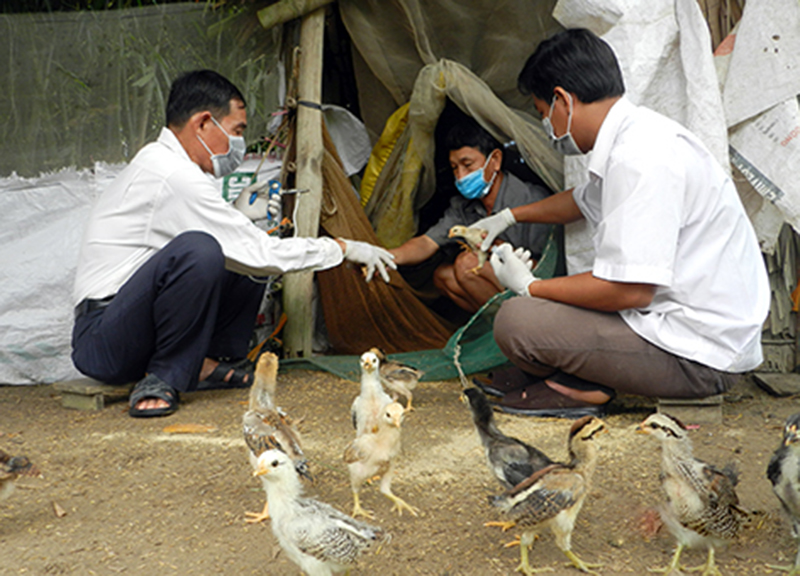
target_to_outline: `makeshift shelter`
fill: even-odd
[[[795,134],[800,76],[797,47],[800,9],[795,0],[765,0],[746,4],[740,26],[740,39],[726,41],[725,53],[713,59],[709,22],[717,44],[726,31],[716,16],[721,5],[691,0],[649,2],[646,9],[628,0],[569,0],[503,4],[482,0],[466,3],[413,0],[341,0],[327,8],[340,16],[353,47],[352,61],[361,117],[374,143],[399,107],[403,125],[388,148],[363,210],[379,240],[391,247],[416,234],[419,213],[436,191],[433,134],[446,100],[476,119],[501,142],[513,141],[528,165],[554,190],[575,184],[584,172],[580,159],[564,162],[549,149],[530,102],[516,91],[517,73],[538,42],[563,27],[586,26],[606,38],[620,57],[630,99],[679,120],[698,134],[726,167],[729,143],[742,142],[731,157],[753,188],[737,182],[766,253],[774,250],[784,220],[800,230],[800,221],[793,207],[800,194],[789,176],[800,162]],[[0,114],[6,111],[0,160],[0,195],[5,221],[0,256],[5,264],[0,301],[0,382],[21,383],[49,382],[74,375],[69,356],[71,309],[69,293],[80,234],[91,201],[116,168],[95,163],[93,171],[68,171],[35,177],[39,173],[69,166],[86,167],[98,160],[120,163],[136,151],[159,127],[165,89],[179,70],[202,66],[218,68],[242,88],[252,111],[251,132],[266,133],[270,113],[282,106],[286,84],[282,63],[294,42],[296,25],[278,26],[246,36],[215,13],[193,4],[105,13],[3,17],[0,22],[9,41],[0,50],[0,61],[9,65],[0,75],[11,88],[0,95]],[[566,243],[570,271],[582,270],[591,260],[587,231],[570,225]],[[744,149],[753,129],[782,153],[780,163],[750,157]],[[738,101],[744,85],[763,84],[780,75],[781,81],[757,107]],[[453,376],[453,357],[464,353],[453,341],[436,352],[444,355],[442,371],[429,372],[428,377]],[[319,275],[328,325],[336,324],[336,294]],[[488,335],[494,302],[465,331]],[[795,318],[781,305],[778,330],[785,332]],[[783,298],[797,286],[793,271],[782,276]],[[358,200],[339,198],[337,210],[356,213]],[[46,117],[24,106],[40,101],[52,104]],[[57,38],[80,38],[79,49],[63,50]],[[722,56],[729,56],[727,81],[717,78]],[[755,71],[751,65],[760,42],[768,46]],[[467,372],[503,360],[492,358]],[[328,218],[332,233],[342,229]]]

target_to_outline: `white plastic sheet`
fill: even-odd
[[[755,212],[749,211],[763,250],[772,254],[784,219],[800,233],[800,108],[797,97],[800,92],[800,4],[795,0],[763,0],[747,4],[742,19],[734,30],[716,50],[715,61],[723,90],[723,100],[730,133],[731,161],[766,202]],[[780,219],[775,216],[776,210],[782,215]]]
[[[0,383],[9,384],[49,383],[79,376],[70,359],[70,344],[73,316],[72,289],[79,248],[85,223],[93,202],[103,185],[116,175],[122,166],[98,165],[94,170],[66,170],[30,179],[13,176],[0,179],[0,211],[3,223],[0,233],[0,326]]]

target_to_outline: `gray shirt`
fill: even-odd
[[[453,197],[442,218],[424,234],[429,237],[440,246],[457,240],[448,238],[449,229],[455,225],[470,225],[487,216],[487,211],[480,200],[468,200],[459,194]],[[506,208],[513,208],[541,200],[549,196],[549,191],[542,187],[524,182],[512,174],[504,172],[504,177],[492,210],[496,213]],[[532,257],[536,259],[540,257],[549,236],[551,226],[547,224],[523,223],[511,227],[497,237],[502,241],[511,243],[514,247],[524,247],[531,251]]]

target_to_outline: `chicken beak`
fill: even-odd
[[[270,472],[268,468],[260,468],[253,472],[253,476],[256,477],[266,475]]]
[[[639,424],[635,430],[636,435],[637,434],[645,434],[645,435],[649,434],[648,430],[640,424]]]
[[[797,426],[793,425],[787,429],[785,434],[784,441],[784,446],[789,446],[794,443],[800,441],[800,436],[798,433]]]

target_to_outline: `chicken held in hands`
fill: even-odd
[[[509,519],[508,526],[522,529],[520,548],[521,563],[516,570],[530,576],[539,570],[530,567],[528,552],[537,534],[548,528],[552,531],[557,545],[569,559],[574,567],[584,572],[594,574],[591,569],[598,565],[587,564],[571,551],[571,537],[576,519],[590,490],[597,459],[596,438],[607,430],[605,423],[598,418],[587,416],[574,422],[570,430],[569,439],[570,462],[566,464],[554,463],[540,470],[502,495],[490,497],[490,503],[499,508]]]
[[[277,356],[269,351],[261,354],[256,365],[253,384],[250,389],[248,409],[244,414],[242,423],[244,439],[248,449],[249,460],[254,470],[257,465],[257,459],[265,450],[276,449],[288,455],[300,475],[312,480],[306,458],[301,447],[298,433],[285,413],[275,405],[275,394],[279,361]],[[267,498],[261,513],[245,512],[247,522],[254,523],[269,519],[269,502]],[[266,482],[262,480],[266,493]]]
[[[391,492],[391,484],[394,472],[394,460],[401,450],[401,427],[405,412],[401,404],[394,401],[385,406],[379,417],[375,430],[357,435],[353,442],[345,449],[344,458],[349,470],[354,503],[352,515],[373,518],[373,513],[361,507],[359,493],[364,482],[376,476],[380,476],[379,491],[393,502],[393,509],[401,516],[404,509],[416,517],[418,510]]]
[[[664,413],[656,413],[651,415],[638,426],[637,432],[650,435],[661,442],[662,451],[661,484],[667,500],[661,511],[662,519],[677,541],[677,546],[671,562],[663,571],[667,574],[680,574],[680,556],[685,547],[706,547],[708,551],[707,561],[703,566],[691,571],[701,570],[703,576],[722,576],[715,562],[715,550],[738,535],[742,520],[748,514],[740,507],[735,488],[737,477],[732,471],[719,469],[694,457],[691,441],[686,428],[679,420]]]
[[[800,576],[800,412],[788,418],[784,426],[782,443],[774,453],[767,468],[767,476],[771,483],[775,494],[780,501],[791,523],[792,535],[798,542],[798,549],[793,566],[769,566],[771,568],[788,572],[788,576]]]
[[[254,475],[259,476],[264,482],[270,504],[271,527],[281,547],[293,561],[309,576],[329,576],[336,572],[347,571],[363,553],[388,541],[389,537],[381,528],[372,526],[354,519],[323,502],[302,496],[302,486],[295,465],[285,453],[279,450],[272,449],[264,452],[258,457]]]
[[[505,488],[512,488],[538,471],[554,463],[546,454],[536,448],[525,443],[518,439],[503,434],[497,426],[494,420],[493,410],[488,400],[482,391],[475,387],[465,389],[463,393],[469,404],[474,424],[481,440],[489,467],[497,479],[502,483]]]
[[[451,227],[448,233],[449,238],[457,237],[464,239],[461,243],[463,248],[475,254],[478,261],[476,267],[471,270],[474,274],[478,274],[488,258],[488,253],[480,249],[481,245],[488,233],[487,231],[479,228],[468,227],[463,225],[456,225]]]

